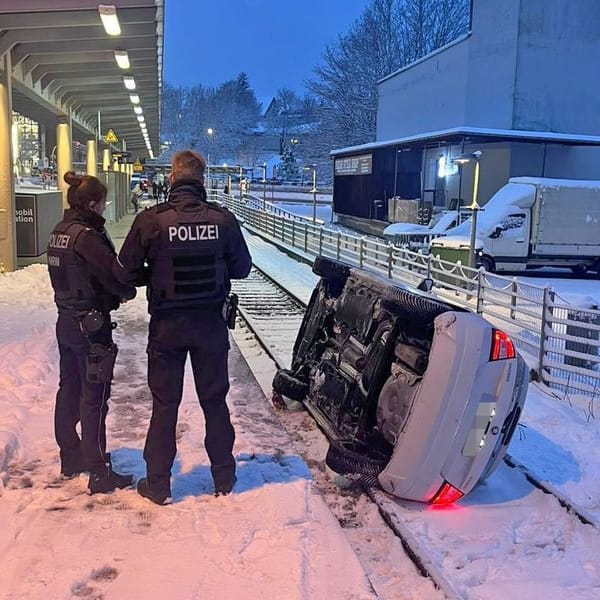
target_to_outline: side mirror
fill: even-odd
[[[429,278],[425,278],[417,285],[417,289],[421,291],[428,292],[430,292],[433,287],[433,279]]]
[[[498,238],[501,236],[502,230],[501,226],[497,225],[495,229],[489,236],[489,238],[494,239]]]

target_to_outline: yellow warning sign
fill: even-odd
[[[116,134],[113,129],[108,129],[104,137],[106,143],[117,143],[119,140]]]
[[[143,170],[143,165],[139,162],[134,162],[133,167],[133,171],[136,172],[142,172]]]

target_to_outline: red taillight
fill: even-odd
[[[492,329],[492,346],[490,354],[490,361],[509,359],[515,358],[516,354],[514,345],[510,337],[502,331],[496,329]]]
[[[437,493],[432,500],[431,503],[435,505],[444,505],[453,503],[461,499],[464,494],[459,490],[447,482],[445,482]]]

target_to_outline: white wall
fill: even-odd
[[[385,140],[462,126],[600,135],[600,104],[598,99],[600,75],[600,0],[473,0],[473,18],[471,35],[397,72],[378,85],[379,98],[377,122],[377,141]]]
[[[384,140],[448,128],[465,122],[465,98],[467,87],[467,74],[469,38],[467,38],[404,69],[379,84],[378,89],[377,140]]]

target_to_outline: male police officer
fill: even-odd
[[[153,398],[153,410],[144,450],[148,476],[138,481],[138,493],[160,505],[170,502],[170,474],[176,451],[176,428],[178,408],[181,401],[186,357],[190,354],[196,390],[205,416],[206,428],[205,446],[210,460],[216,495],[229,493],[235,484],[234,435],[226,400],[229,385],[227,363],[229,345],[227,327],[222,315],[223,306],[230,289],[230,279],[246,278],[251,268],[251,257],[235,217],[226,209],[207,202],[203,179],[205,164],[203,157],[191,150],[174,153],[169,177],[171,185],[168,201],[144,211],[137,216],[119,254],[121,271],[117,274],[122,281],[139,285],[148,284],[147,293],[150,315],[148,353],[148,380]]]

